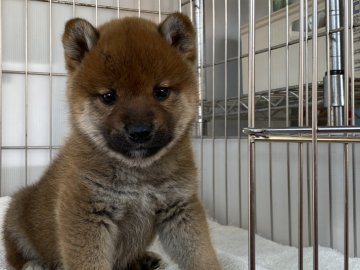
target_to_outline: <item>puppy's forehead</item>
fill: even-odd
[[[139,18],[127,18],[120,20],[115,20],[108,23],[99,28],[100,34],[99,46],[105,51],[109,53],[117,53],[126,51],[139,50],[150,50],[148,49],[154,50],[154,47],[160,47],[164,46],[165,42],[164,38],[160,34],[158,30],[157,25],[147,20]]]
[[[95,50],[95,57],[100,57],[103,72],[108,75],[125,81],[129,84],[136,79],[136,83],[147,82],[149,79],[160,80],[166,75],[171,80],[181,81],[188,76],[189,70],[188,66],[177,51],[168,42],[160,33],[156,24],[144,19],[134,18],[124,18],[126,19],[117,20],[107,23],[99,28],[100,33],[100,37]]]

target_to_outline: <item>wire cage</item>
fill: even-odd
[[[193,146],[199,169],[200,188],[199,192],[209,214],[222,224],[238,226],[249,230],[249,269],[255,269],[255,233],[279,243],[298,247],[299,257],[298,268],[303,269],[303,247],[313,246],[313,267],[317,270],[319,261],[318,246],[330,247],[344,252],[344,269],[348,269],[348,257],[359,256],[360,226],[359,214],[360,166],[356,166],[360,160],[359,142],[360,106],[360,0],[270,0],[266,1],[244,0],[146,0],[1,0],[1,53],[0,92],[1,196],[9,195],[21,187],[37,181],[62,144],[68,131],[68,111],[65,95],[66,78],[62,48],[60,40],[65,22],[72,17],[82,17],[97,25],[116,17],[138,16],[159,22],[172,12],[182,11],[192,19],[197,32],[197,73],[199,84],[199,98],[198,117],[194,127]]]
[[[319,245],[334,248],[344,252],[344,269],[349,269],[348,256],[358,256],[359,224],[357,195],[358,191],[358,143],[359,70],[357,34],[359,1],[268,1],[251,1],[203,1],[204,33],[202,91],[202,129],[197,142],[201,165],[204,201],[214,216],[223,223],[239,225],[249,229],[249,268],[255,269],[255,232],[277,242],[298,247],[299,256],[298,267],[303,270],[303,247],[313,246],[313,268],[319,269]]]

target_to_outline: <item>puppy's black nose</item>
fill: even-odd
[[[135,143],[143,143],[148,142],[151,138],[152,137],[153,125],[145,123],[141,123],[137,124],[132,124],[125,127],[127,133],[130,140]]]

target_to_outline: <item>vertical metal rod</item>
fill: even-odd
[[[345,89],[345,103],[344,107],[345,115],[344,119],[345,121],[344,125],[349,125],[349,2],[348,0],[344,0],[344,73],[345,83],[344,81]]]
[[[305,79],[305,126],[309,126],[310,121],[309,116],[310,116],[309,109],[309,47],[308,49],[309,42],[308,38],[309,34],[308,30],[309,22],[308,18],[309,14],[308,10],[309,6],[308,4],[308,0],[305,0],[305,40],[304,38],[305,43],[304,54],[305,61],[304,65],[305,71],[304,77]],[[307,212],[308,220],[307,218],[308,236],[307,234],[309,244],[311,245],[311,208],[310,179],[311,175],[310,170],[310,145],[306,143],[306,149],[305,153],[306,155],[306,175],[307,187],[306,191],[307,201]]]
[[[198,80],[200,88],[199,87],[198,97],[200,102],[200,106],[198,106],[198,115],[196,132],[198,137],[203,135],[203,115],[202,108],[204,96],[205,95],[204,90],[203,74],[204,58],[203,52],[204,44],[204,26],[203,21],[204,23],[203,12],[203,4],[202,0],[195,0],[194,5],[194,16],[195,18],[194,23],[196,30],[196,42],[197,66],[196,68]],[[160,14],[160,9],[159,12]]]
[[[345,121],[348,116],[346,116],[345,108],[348,108],[344,99],[346,93],[344,93],[344,32],[337,32],[335,33],[330,33],[329,39],[330,47],[330,58],[328,59],[330,66],[330,84],[325,93],[332,92],[332,94],[329,106],[330,106],[331,118],[331,123],[337,126],[347,125],[346,121]],[[344,10],[342,0],[329,0],[329,31],[336,29],[343,26],[343,20]]]
[[[348,177],[348,173],[349,153],[349,148],[348,150],[349,144],[345,142],[344,147],[344,270],[348,270],[349,268],[349,209],[348,204],[349,206],[348,199],[348,182],[349,184]]]
[[[287,143],[286,145],[287,165],[287,191],[288,209],[288,233],[289,245],[292,246],[292,232],[291,219],[292,215],[291,206],[292,208],[291,199],[291,186],[290,167],[290,143]]]
[[[345,125],[349,125],[349,0],[344,0],[344,61],[344,72],[345,84],[344,82],[345,88],[345,104],[344,108],[345,114]],[[345,169],[344,186],[344,270],[348,270],[349,266],[349,210],[348,185],[349,181],[348,177],[349,145],[345,143],[344,147],[345,163],[344,171]]]
[[[298,248],[298,269],[301,270],[303,269],[303,168],[303,144],[299,142],[298,149],[298,163],[299,161],[298,172],[298,243],[299,241]]]
[[[28,183],[28,0],[25,0],[25,52],[25,184],[27,187]]]
[[[119,20],[120,16],[120,0],[117,0],[117,17]]]
[[[288,0],[285,1],[286,7],[286,21],[285,25],[286,37],[286,41],[285,62],[286,66],[285,77],[286,99],[286,122],[285,124],[287,128],[289,125],[289,19]]]
[[[239,196],[239,226],[242,227],[242,211],[241,196],[242,192],[241,183],[241,165],[240,167],[241,161],[241,113],[240,115],[241,107],[241,89],[242,83],[241,76],[242,78],[241,59],[241,0],[238,0],[238,56],[237,54],[238,59],[237,63],[238,73],[237,75],[238,79],[238,87],[237,91],[238,95],[238,101],[237,105],[238,109],[238,128],[237,132],[238,136],[238,161],[239,159],[238,166],[238,176],[239,190],[238,188]]]
[[[161,20],[161,0],[158,0],[158,21],[160,24]]]
[[[326,66],[327,72],[326,70],[327,90],[324,86],[324,90],[327,91],[327,105],[328,103],[327,112],[327,125],[330,126],[335,124],[331,122],[332,118],[331,116],[332,114],[331,110],[332,108],[331,104],[332,92],[333,91],[329,91],[330,87],[331,87],[330,80],[330,64],[331,66],[330,59],[330,21],[329,17],[330,13],[330,5],[329,0],[326,0],[326,51],[327,57]]]
[[[356,176],[355,161],[355,144],[352,144],[352,175],[353,185],[352,189],[353,203],[353,219],[354,245],[354,257],[358,257],[357,237],[357,209],[356,205],[357,201],[356,192],[357,185],[356,184],[357,174]]]
[[[355,76],[354,71],[355,68],[354,63],[354,31],[353,4],[350,4],[350,49],[351,81],[351,113],[352,111],[351,126],[355,126],[356,115],[355,112],[355,91],[354,80]],[[357,201],[356,185],[355,154],[355,143],[352,146],[352,178],[353,184],[352,191],[353,199],[353,221],[354,243],[354,256],[356,257],[358,256],[357,247],[357,209],[356,205]]]
[[[309,126],[310,121],[309,104],[309,49],[308,47],[309,43],[308,39],[309,35],[308,28],[309,23],[308,16],[308,0],[306,0],[305,11],[305,48],[305,104],[305,126]],[[311,195],[310,193],[311,189],[310,180],[311,176],[310,169],[310,144],[306,144],[306,156],[307,156],[306,160],[307,164],[306,168],[307,178],[306,176],[307,182],[307,186],[308,218],[308,239],[310,246],[312,241],[311,232]]]
[[[308,0],[305,0],[305,52],[304,50],[305,56],[305,126],[309,126],[309,78],[309,55],[308,50],[309,52],[308,45],[308,35],[309,37],[308,28],[309,23],[308,20]]]
[[[141,0],[138,0],[138,17],[141,17]]]
[[[327,73],[326,77],[327,87],[327,102],[328,106],[327,111],[327,122],[328,126],[336,125],[333,120],[332,114],[333,115],[332,111],[332,106],[330,106],[332,97],[332,91],[328,91],[331,86],[330,77],[331,79],[330,72],[331,63],[330,50],[330,13],[330,5],[329,0],[326,0],[326,50],[327,58],[326,65]],[[331,157],[331,143],[328,146],[328,154],[329,172],[329,176],[328,180],[329,186],[329,216],[330,238],[330,247],[333,247],[333,233],[332,210],[332,178],[331,167],[332,169],[331,162],[332,164]]]
[[[248,216],[249,214],[248,221],[249,222],[248,229],[248,248],[249,252],[248,259],[249,257],[248,268],[250,270],[255,270],[255,244],[256,212],[255,175],[255,144],[250,135],[248,141],[249,144],[248,161]],[[249,13],[248,56],[249,54],[248,61],[248,125],[251,127],[255,127],[255,105],[254,101],[255,89],[254,81],[255,63],[255,0],[249,0]]]
[[[191,22],[193,22],[193,0],[190,0],[189,2],[190,16]]]
[[[249,270],[255,270],[256,266],[255,242],[256,224],[256,207],[255,202],[256,204],[255,191],[255,142],[249,134],[248,143],[248,147],[249,151],[248,154],[248,177],[249,181],[248,186],[249,184],[248,191],[248,207],[249,211],[248,224],[248,267]],[[252,1],[254,0],[249,0]]]
[[[303,144],[299,142],[298,147],[298,208],[298,268],[300,270],[304,269],[303,268]],[[300,21],[299,44],[299,109],[298,113],[299,125],[301,128],[304,124],[304,106],[303,102],[304,94],[304,0],[300,0],[300,9],[299,13]]]
[[[272,88],[271,87],[271,75],[272,77],[271,68],[271,24],[272,4],[272,0],[268,0],[268,101],[268,126],[270,129],[271,125],[271,102],[272,98],[271,93]],[[269,183],[270,191],[269,189],[270,197],[270,201],[269,205],[270,209],[270,222],[271,240],[274,240],[274,232],[273,211],[273,182],[272,173],[273,175],[272,166],[272,144],[273,143],[269,142]]]
[[[248,116],[248,124],[251,128],[255,126],[255,110],[254,106],[255,82],[255,0],[249,0],[249,28],[248,33],[249,31],[248,38],[248,103],[249,101],[248,108],[249,113]]]
[[[95,25],[97,28],[98,24],[98,0],[95,0]]]
[[[52,74],[52,0],[50,0],[49,3],[49,85],[50,92],[49,97],[49,105],[50,103],[49,109],[50,107],[49,114],[49,147],[49,158],[50,162],[52,159],[53,151],[52,132],[53,134],[52,125],[52,115],[53,117],[52,111],[53,105],[52,101],[53,95],[53,89],[52,85],[53,81]]]
[[[228,224],[228,186],[227,159],[228,142],[227,127],[227,110],[228,88],[227,78],[228,74],[228,66],[227,68],[228,62],[228,32],[227,34],[228,26],[228,5],[227,0],[225,0],[224,3],[225,4],[224,11],[224,15],[225,19],[224,23],[225,39],[224,43],[225,48],[224,55],[224,62],[225,60],[224,67],[224,78],[225,76],[224,85],[224,94],[225,104],[224,125],[224,140],[225,148],[224,146],[225,156],[225,197],[226,219],[226,224]]]
[[[73,17],[75,17],[75,13],[76,15],[75,10],[76,5],[75,4],[75,0],[73,0],[72,3],[72,9]]]
[[[351,125],[355,126],[355,90],[354,81],[355,77],[354,70],[355,69],[354,62],[354,27],[353,8],[353,4],[350,4],[350,24],[349,28],[350,34],[350,69],[351,75],[350,73],[351,83],[351,90],[351,116],[352,114],[351,121]]]
[[[179,9],[178,7],[179,10],[177,11],[182,12],[182,0],[177,1],[179,2]]]
[[[332,148],[330,143],[328,147],[329,155],[328,153],[329,175],[329,181],[328,179],[329,187],[329,218],[330,236],[330,247],[333,248],[333,207],[332,188],[332,161],[331,156]]]
[[[268,0],[268,101],[269,99],[268,106],[268,127],[271,127],[271,51],[271,22],[272,4],[272,0]]]
[[[201,143],[200,141],[200,167],[201,199],[203,195],[203,140],[204,130],[203,109],[203,103],[205,94],[204,93],[204,74],[203,70],[204,62],[204,38],[203,15],[203,0],[195,0],[194,4],[195,6],[194,10],[195,16],[195,21],[197,44],[197,74],[198,78],[199,94],[198,92],[200,104],[198,107],[198,125],[196,128],[197,132],[196,136],[200,136]],[[159,9],[159,14],[161,13]]]
[[[312,77],[312,159],[313,163],[312,170],[312,198],[313,230],[313,269],[316,270],[318,269],[318,168],[317,135],[317,125],[318,127],[317,118],[317,100],[318,64],[318,36],[317,38],[318,30],[318,16],[317,0],[313,0],[313,40],[312,71],[313,72]]]
[[[215,195],[215,0],[212,0],[212,180],[213,192],[212,196],[213,202],[213,217],[215,217],[215,204],[216,206]]]
[[[286,0],[286,126],[288,127],[290,126],[289,117],[289,10],[288,6],[289,4],[288,0]],[[286,144],[287,168],[287,188],[288,210],[288,230],[289,244],[292,245],[292,238],[291,217],[291,193],[290,174],[290,148],[289,150],[290,144],[288,143]]]
[[[0,143],[0,147],[2,147],[2,126],[3,128],[2,121],[2,77],[2,69],[3,71],[2,62],[2,31],[0,31]],[[3,182],[1,181],[3,180],[2,177],[2,150],[0,150],[0,171],[1,169],[0,176],[0,196],[3,196],[2,189]],[[2,29],[2,1],[0,1],[0,30]]]

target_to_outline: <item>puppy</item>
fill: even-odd
[[[82,19],[73,19],[67,22],[62,40],[68,74],[67,94],[70,107],[71,134],[59,154],[39,182],[16,193],[6,214],[4,233],[7,261],[14,269],[60,269],[73,270],[154,269],[159,267],[160,263],[157,256],[146,251],[157,233],[164,248],[181,269],[205,270],[220,269],[210,239],[204,211],[197,195],[197,175],[192,152],[190,134],[198,103],[197,84],[194,71],[195,53],[195,33],[187,16],[177,13],[169,16],[159,25],[143,19],[131,18],[110,21],[96,29],[88,22]]]

